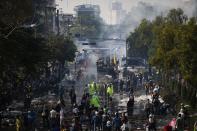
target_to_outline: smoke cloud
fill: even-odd
[[[196,12],[197,6],[197,0],[122,0],[120,1],[123,5],[124,9],[127,9],[128,12],[121,24],[120,28],[124,31],[124,34],[122,35],[128,35],[129,32],[134,30],[136,26],[138,26],[140,22],[143,18],[145,18],[149,20],[153,20],[156,16],[161,15],[165,16],[168,12],[170,9],[177,8],[181,8],[187,16],[191,17],[193,16],[197,16],[197,10]]]

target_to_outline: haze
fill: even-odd
[[[101,11],[101,16],[107,24],[113,24],[115,23],[115,19],[113,14],[111,18],[111,14],[112,12],[111,9],[111,3],[117,1],[121,2],[124,10],[128,13],[129,12],[134,14],[132,15],[139,15],[139,17],[143,16],[144,11],[136,10],[138,12],[131,12],[134,10],[132,9],[138,7],[140,2],[143,2],[151,6],[156,9],[155,12],[156,10],[155,14],[159,14],[163,13],[167,10],[171,9],[172,8],[181,8],[185,11],[187,15],[191,16],[192,15],[196,0],[61,0],[56,0],[58,5],[60,5],[56,8],[62,8],[62,11],[65,13],[75,13],[73,9],[74,9],[75,6],[83,4],[95,4],[100,5]],[[194,2],[192,3],[191,1],[192,1]]]

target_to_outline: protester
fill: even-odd
[[[95,107],[98,108],[100,107],[100,101],[98,96],[95,92],[94,94],[90,100],[90,105]]]
[[[64,120],[64,116],[65,112],[63,108],[61,108],[60,113],[60,127],[63,127]]]
[[[176,121],[176,126],[175,127],[177,131],[184,131],[184,121],[183,117],[181,113],[179,113],[177,118]]]
[[[105,126],[107,126],[107,122],[109,119],[108,115],[105,111],[104,114],[102,116],[102,128],[104,131],[107,127]]]
[[[31,110],[32,111],[28,111],[28,117],[27,115],[28,121],[28,125],[30,129],[36,128],[34,126],[36,118],[36,114],[35,111]]]
[[[100,117],[98,112],[96,111],[94,116],[92,117],[92,121],[93,129],[94,131],[99,130],[101,129],[102,121],[101,117]]]
[[[69,94],[71,101],[72,107],[75,102],[76,104],[76,95],[74,87],[72,85],[72,89],[70,90]]]
[[[197,131],[197,120],[194,124],[194,131]]]
[[[61,128],[61,131],[69,131],[70,130],[70,126],[67,120],[65,120]]]
[[[129,130],[126,123],[123,122],[121,127],[121,131],[128,131]]]
[[[95,85],[93,81],[92,83],[91,83],[87,86],[89,86],[89,94],[92,95],[96,92]]]
[[[113,112],[115,111],[115,107],[114,109],[115,105],[115,104],[111,97],[110,97],[108,105],[108,111]]]
[[[112,97],[113,93],[113,86],[111,82],[107,88],[107,92],[108,96],[109,97]],[[109,98],[108,98],[108,99],[109,99]]]
[[[128,102],[127,103],[127,110],[128,116],[131,116],[133,113],[134,100],[134,96],[132,94],[131,97],[130,97]]]
[[[2,126],[2,113],[0,111],[0,130]]]
[[[21,120],[19,116],[16,117],[16,123],[15,121],[16,127],[16,131],[21,131],[22,124]]]
[[[168,125],[172,127],[172,130],[175,130],[176,126],[176,118],[173,118]]]
[[[121,125],[121,118],[120,118],[118,113],[115,113],[115,118],[113,120],[113,124],[115,131],[120,131]]]
[[[144,83],[144,85],[146,96],[149,94],[149,86],[147,82],[145,85]]]
[[[57,113],[53,107],[52,110],[50,112],[50,123],[51,129],[55,128],[57,124]]]
[[[50,113],[47,107],[46,106],[45,104],[43,107],[43,109],[41,114],[43,122],[43,127],[45,127],[49,128],[49,115]]]
[[[82,126],[80,122],[79,123],[79,118],[80,117],[76,116],[73,121],[72,128],[71,126],[71,131],[82,131]]]
[[[70,99],[72,105],[73,103],[72,102],[72,98],[74,90],[74,89],[73,85],[69,92],[69,95]]]
[[[151,104],[149,99],[147,99],[147,104],[146,102],[144,109],[145,107],[145,110],[147,118],[148,118],[151,113],[152,109],[152,104]]]
[[[127,122],[128,124],[128,119],[124,112],[123,111],[121,118],[122,127],[121,125],[121,131],[127,131],[128,130],[128,126]]]
[[[78,106],[77,104],[74,104],[73,113],[75,117],[79,115],[79,111]]]
[[[108,120],[106,126],[106,131],[112,131],[112,125],[110,120]]]
[[[153,110],[154,114],[157,114],[155,115],[159,114],[159,111],[161,103],[160,102],[158,98],[154,98],[156,99],[153,99],[152,104],[153,102]]]
[[[86,105],[87,99],[86,93],[85,95],[84,93],[81,99],[81,105],[83,108],[84,109]]]
[[[128,120],[127,115],[126,117],[125,112],[123,112],[121,118],[121,123],[123,123],[127,124]]]
[[[156,131],[156,122],[153,114],[150,114],[149,116],[148,123],[148,127],[149,131],[153,131],[151,130]]]
[[[172,126],[168,125],[166,126],[164,126],[164,130],[162,131],[172,131]]]

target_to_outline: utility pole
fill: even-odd
[[[128,64],[128,56],[129,44],[128,40],[126,40],[126,67]]]
[[[57,19],[56,17],[57,23],[57,35],[61,34],[60,33],[60,29],[59,16],[59,8],[57,11]]]

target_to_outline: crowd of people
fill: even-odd
[[[161,102],[160,98],[159,100],[161,87],[157,84],[150,80],[148,83],[144,84],[146,95],[151,95],[151,99],[147,99],[147,100],[144,106],[145,113],[148,120],[146,127],[148,131],[156,131],[156,117],[154,116],[165,116],[170,113],[174,116],[175,115],[175,111],[174,107],[164,101]],[[164,131],[174,131],[172,130],[179,131],[183,131],[188,129],[189,125],[189,114],[187,105],[184,105],[182,102],[180,106],[180,110],[177,114],[177,117],[172,119],[171,123],[170,121],[165,127],[164,125]],[[194,131],[196,127],[194,124]]]
[[[172,120],[168,125],[164,127],[164,131],[173,131],[171,130],[183,131],[188,130],[189,126],[189,122],[190,122],[189,118],[189,114],[187,108],[187,106],[182,103],[181,103],[180,107],[180,111],[178,112],[177,117],[172,119]],[[194,127],[194,131],[197,129],[197,126],[195,122]]]
[[[106,84],[101,84],[103,85],[93,82],[89,84],[84,88],[84,94],[82,95],[81,102],[77,105],[75,97],[73,99],[73,93],[76,97],[74,89],[71,89],[70,94],[71,103],[73,107],[74,121],[78,121],[76,122],[81,126],[75,126],[75,123],[73,123],[72,130],[75,131],[81,130],[83,124],[84,126],[85,124],[85,129],[94,131],[99,130],[111,131],[115,130],[119,131],[122,130],[126,130],[126,124],[128,120],[124,112],[121,117],[119,113],[115,108],[112,96],[113,96],[114,91],[112,83]],[[103,101],[101,101],[100,97],[104,97],[106,99]]]
[[[44,129],[54,131],[83,131],[81,130],[90,131],[128,131],[129,129],[128,125],[129,121],[129,117],[133,115],[134,105],[134,92],[131,87],[132,85],[129,80],[122,82],[120,79],[118,86],[124,88],[119,88],[128,93],[129,99],[127,102],[127,112],[121,112],[116,108],[113,96],[115,91],[114,84],[110,83],[100,83],[92,82],[86,85],[81,93],[81,99],[79,100],[74,86],[69,90],[70,104],[65,103],[63,96],[60,96],[60,100],[52,106],[44,105],[40,112],[32,110],[30,110],[22,116],[17,116],[15,122],[17,131],[28,130],[28,131],[35,130],[41,127]],[[144,84],[140,78],[140,85],[144,85],[144,89],[147,96],[152,96],[145,102],[144,106],[145,118],[147,120],[146,125],[146,131],[157,131],[157,122],[156,120],[157,116],[162,116],[166,115],[169,111],[170,105],[160,100],[160,91],[161,87],[159,84],[155,84],[152,80]],[[171,131],[173,130],[182,131],[189,125],[188,121],[189,117],[188,112],[184,104],[181,104],[181,109],[176,118],[172,120],[169,124],[164,127],[164,131]],[[41,121],[42,126],[38,125],[37,121]],[[68,111],[68,105],[71,105]],[[126,84],[126,88],[122,87]],[[65,95],[62,92],[61,95]]]
[[[69,92],[70,102],[71,107],[69,111],[65,109],[67,109],[68,104],[65,104],[64,98],[61,95],[59,101],[51,107],[47,105],[43,105],[42,111],[36,112],[32,110],[28,112],[26,118],[18,117],[16,119],[16,127],[17,131],[23,130],[24,128],[31,131],[35,130],[40,128],[53,131],[80,131],[84,130],[91,131],[96,131],[100,130],[107,131],[124,131],[128,130],[127,123],[128,123],[128,119],[124,112],[122,113],[118,112],[115,107],[113,99],[114,88],[112,83],[104,84],[100,84],[93,82],[84,87],[84,91],[82,96],[80,102],[77,101],[77,96],[76,91],[73,85]],[[38,122],[41,116],[42,119],[40,120],[42,125],[38,125]],[[133,106],[135,100],[130,99]],[[128,110],[132,110],[131,107],[128,106]],[[105,97],[104,101],[99,98]],[[27,124],[23,125],[27,122]]]

